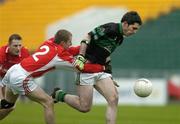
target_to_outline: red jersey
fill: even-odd
[[[6,44],[6,46],[2,46],[0,49],[0,77],[3,78],[7,71],[11,66],[15,64],[20,63],[21,60],[22,62],[22,60],[30,55],[28,49],[27,49],[24,47],[22,47],[19,55],[17,56],[18,55],[13,55],[10,53],[9,52],[9,48]]]
[[[27,75],[30,76],[34,77],[38,77],[45,73],[45,72],[49,71],[58,67],[67,68],[73,68],[72,64],[71,64],[73,61],[73,55],[75,55],[79,53],[79,48],[81,47],[72,47],[67,50],[65,49],[61,46],[53,42],[54,39],[52,38],[43,43],[37,50],[36,52],[27,58],[22,61],[21,62],[20,64],[24,70],[26,70]],[[100,65],[91,64],[87,64],[84,69],[86,73],[87,72],[99,72],[103,70],[103,67]],[[89,71],[87,70],[86,69],[86,68],[90,70]],[[96,69],[93,69],[94,68]]]

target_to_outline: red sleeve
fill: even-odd
[[[92,73],[103,72],[104,71],[104,67],[102,65],[98,64],[92,64],[86,63],[84,66],[84,70],[83,68],[82,72],[87,73]]]
[[[2,46],[0,49],[0,77],[2,78],[4,75],[3,67],[5,59],[5,50]]]
[[[73,57],[72,55],[76,55],[79,54],[79,50],[80,46],[76,46],[78,47],[70,47],[67,51],[65,50],[63,51],[61,50],[60,55],[59,53],[60,58],[66,61],[70,61],[68,62],[72,63],[74,58]],[[84,66],[84,70],[83,68],[82,72],[87,73],[92,73],[103,72],[104,71],[104,67],[102,65],[98,64],[94,64],[86,63]],[[60,48],[58,49],[62,49],[63,48],[58,47]]]
[[[28,49],[24,47],[21,49],[21,50],[23,57],[24,58],[28,58],[26,57],[30,56],[30,53]]]
[[[4,50],[1,46],[0,51],[0,65],[4,63],[4,61],[5,57],[4,59],[5,55],[3,54],[5,54]]]
[[[75,56],[79,54],[80,46],[76,46],[74,47],[70,47],[68,50],[68,51],[71,55]]]
[[[73,62],[73,58],[72,54],[69,54],[71,53],[60,46],[58,48],[58,56],[65,61],[67,61],[71,63]]]

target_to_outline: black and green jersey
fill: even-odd
[[[104,64],[105,64],[106,60],[107,57],[122,43],[123,39],[122,27],[121,23],[109,23],[105,24],[95,28],[94,30],[88,33],[90,35],[91,39],[90,43],[89,43],[87,48],[85,57],[93,63]]]

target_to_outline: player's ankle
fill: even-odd
[[[57,92],[56,90],[55,98],[57,101],[64,102],[64,98],[67,93],[63,92],[65,91],[59,90]]]

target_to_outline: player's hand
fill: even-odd
[[[77,68],[77,69],[81,71],[82,70],[84,69],[84,64],[86,61],[86,60],[83,55],[77,55],[77,56],[74,61],[73,64],[73,66]]]

